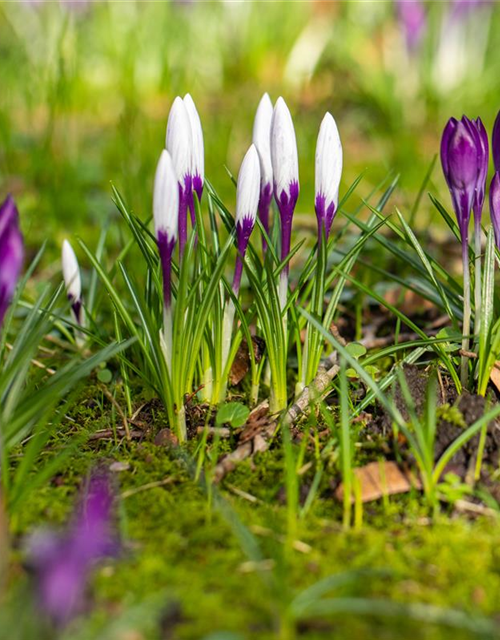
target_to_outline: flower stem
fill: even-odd
[[[228,363],[228,359],[231,346],[231,341],[235,310],[234,304],[232,300],[228,300],[224,311],[222,340],[221,369],[220,376],[221,374],[222,379],[219,383],[220,387],[217,400],[219,403],[224,401],[227,390],[227,376],[225,373]]]
[[[462,351],[468,351],[469,347],[470,321],[471,312],[470,293],[470,276],[467,238],[465,237],[462,243],[463,280],[463,328]],[[466,387],[468,379],[468,357],[462,354],[461,367],[461,380],[462,386]]]
[[[474,332],[475,336],[479,335],[481,319],[481,309],[482,305],[481,294],[482,285],[481,270],[481,223],[475,220],[475,268],[474,272],[475,290],[475,304],[474,327]]]

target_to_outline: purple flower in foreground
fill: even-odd
[[[8,196],[4,202],[0,206],[0,328],[2,324],[8,307],[12,299],[20,274],[24,258],[24,248],[23,239],[19,227],[19,217],[16,205],[12,197]]]
[[[68,240],[64,240],[62,250],[62,266],[63,276],[68,296],[75,319],[78,324],[82,325],[82,310],[81,279],[78,261],[71,245]]]
[[[269,95],[265,93],[259,103],[255,117],[253,131],[253,142],[257,149],[260,160],[261,182],[259,204],[258,210],[260,219],[265,230],[268,235],[270,230],[269,219],[270,208],[273,195],[273,177],[271,153],[271,129],[273,113],[273,106]],[[263,253],[267,248],[267,243],[264,236],[262,242]]]
[[[489,196],[490,210],[490,214],[495,236],[496,246],[500,251],[500,173],[496,171],[491,182]]]
[[[114,500],[107,474],[94,472],[91,476],[80,507],[76,512],[73,521],[65,532],[41,531],[34,534],[28,543],[28,563],[34,574],[38,601],[41,611],[47,615],[55,625],[61,627],[68,623],[83,608],[86,583],[91,569],[97,561],[106,557],[116,555],[118,551],[118,542],[113,529],[113,504]]]
[[[242,273],[243,261],[248,245],[251,234],[255,224],[259,199],[261,179],[259,156],[256,147],[252,144],[248,150],[243,160],[238,176],[236,200],[236,232],[238,253],[233,282],[233,291],[237,295],[239,291]]]
[[[315,207],[318,224],[318,242],[321,243],[323,232],[327,241],[334,217],[337,211],[340,180],[341,179],[343,158],[342,147],[337,127],[334,118],[328,112],[324,117],[321,124],[317,142],[315,162]]]
[[[496,172],[500,171],[500,111],[496,118],[495,123],[493,128],[492,141],[492,151],[494,164]]]
[[[452,117],[448,122],[443,133],[441,144],[441,158],[444,175],[449,188],[460,231],[463,245],[468,243],[468,226],[471,210],[475,201],[477,184],[481,169],[482,150],[477,129],[467,117],[463,116],[460,122]]]
[[[427,22],[427,15],[421,0],[396,0],[396,4],[397,12],[400,24],[403,30],[408,50],[413,53],[419,46],[426,28]]]
[[[277,101],[274,110],[271,131],[271,152],[274,187],[274,194],[280,215],[281,227],[281,260],[285,260],[290,252],[292,220],[299,193],[298,157],[295,133],[291,115],[285,102],[281,96]],[[287,264],[282,273],[282,281],[288,278],[289,265]]]

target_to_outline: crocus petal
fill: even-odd
[[[256,147],[252,144],[248,150],[243,160],[238,176],[236,202],[236,229],[238,253],[233,283],[233,289],[237,294],[240,284],[243,264],[242,261],[249,243],[250,236],[253,230],[255,223],[260,194],[260,184],[261,180],[259,156]]]
[[[496,171],[500,171],[500,110],[495,121],[492,137],[492,150],[495,169]]]
[[[489,198],[490,208],[490,214],[495,236],[496,246],[500,251],[500,174],[497,170],[495,173],[490,186]]]
[[[167,124],[166,143],[166,148],[171,156],[178,181],[183,188],[186,178],[192,179],[192,152],[193,144],[191,123],[185,103],[180,97],[176,97],[170,111]]]
[[[290,112],[284,100],[281,96],[277,101],[273,113],[271,133],[271,153],[275,195],[278,205],[284,193],[290,198],[291,185],[295,184],[298,186],[299,179],[298,168],[298,156],[295,132]]]
[[[81,300],[81,278],[78,260],[72,247],[68,240],[64,240],[62,248],[62,266],[63,276],[68,296],[72,302]]]
[[[321,238],[321,227],[324,226],[326,238],[328,237],[333,219],[338,207],[339,188],[342,171],[343,153],[339,133],[334,118],[328,112],[324,117],[321,124],[317,142],[315,164],[315,171],[316,213],[318,220],[319,233]]]
[[[157,237],[160,232],[164,233],[171,239],[176,240],[178,232],[179,192],[176,174],[174,168],[171,156],[167,150],[163,150],[160,156],[156,171],[154,183],[153,204],[153,209],[155,229]]]
[[[271,127],[273,115],[273,105],[267,92],[262,97],[260,101],[256,112],[253,129],[253,143],[257,149],[260,161],[261,177],[261,189],[264,190],[266,186],[273,184],[273,175],[271,155]]]
[[[24,248],[23,239],[19,227],[19,218],[17,208],[12,198],[9,195],[0,208],[0,326],[2,325],[5,314],[13,296],[21,271],[24,258]]]
[[[477,132],[478,166],[478,171],[475,196],[473,206],[474,214],[477,224],[480,224],[483,206],[485,197],[486,183],[489,161],[489,144],[487,132],[480,118],[476,120],[472,120],[472,124]]]
[[[184,96],[184,102],[190,122],[192,138],[192,150],[191,161],[192,183],[193,189],[196,193],[199,200],[201,200],[204,182],[204,143],[202,127],[200,118],[194,102],[189,93]]]

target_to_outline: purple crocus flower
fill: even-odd
[[[492,150],[494,165],[496,171],[500,171],[500,110],[494,123],[492,138]]]
[[[396,0],[396,6],[398,18],[404,34],[407,46],[409,52],[414,52],[418,49],[425,31],[427,23],[427,15],[421,0]]]
[[[259,156],[256,148],[253,143],[248,150],[243,160],[238,176],[236,202],[236,232],[238,253],[232,287],[236,296],[239,291],[244,257],[247,249],[251,233],[254,227],[256,218],[259,201],[261,178]]]
[[[468,226],[472,207],[475,201],[478,178],[481,172],[481,164],[482,152],[478,131],[469,119],[464,116],[458,122],[454,117],[449,120],[443,133],[441,144],[441,158],[444,175],[449,188],[463,244],[468,244]]]
[[[78,261],[71,245],[68,240],[64,240],[62,250],[62,266],[63,276],[68,296],[75,319],[78,324],[82,325],[82,308],[81,279]]]
[[[487,132],[480,118],[470,121],[477,133],[476,143],[478,160],[478,170],[475,195],[473,205],[474,216],[476,226],[480,227],[482,211],[485,199],[486,183],[489,161],[489,144]]]
[[[340,181],[342,172],[343,155],[341,142],[335,120],[328,112],[324,117],[321,124],[317,142],[315,162],[315,207],[318,224],[318,243],[321,243],[323,234],[328,239],[334,217],[337,211]]]
[[[84,604],[85,588],[90,571],[98,560],[118,554],[118,542],[113,530],[113,507],[114,499],[107,474],[94,472],[91,476],[80,507],[76,512],[72,522],[65,532],[41,531],[34,533],[28,544],[28,564],[34,574],[38,601],[41,611],[48,616],[54,625],[61,627],[65,625],[80,612]]]
[[[285,260],[290,253],[292,222],[293,216],[299,193],[298,157],[295,133],[291,115],[285,102],[281,96],[277,101],[274,110],[271,131],[271,152],[274,187],[274,195],[280,215],[281,229],[281,261]],[[285,306],[288,282],[289,263],[281,272],[280,289],[280,299],[282,310]]]
[[[8,307],[12,299],[21,271],[24,258],[24,248],[23,239],[19,227],[19,217],[17,208],[12,197],[9,195],[0,207],[0,328],[2,324]]]
[[[192,189],[197,195],[199,201],[201,201],[204,184],[204,143],[202,127],[200,118],[194,102],[189,93],[185,95],[183,100],[187,111],[191,127],[192,138],[191,159]],[[195,222],[194,201],[191,213],[193,226]]]
[[[491,182],[489,196],[490,210],[490,214],[495,236],[496,246],[500,251],[500,172],[496,171]]]
[[[271,155],[271,129],[273,113],[273,106],[269,96],[266,92],[261,99],[256,113],[253,130],[253,142],[259,154],[261,179],[259,205],[258,208],[259,217],[268,236],[270,231],[269,216],[273,193],[273,175]],[[262,242],[263,254],[267,249],[267,243],[265,237],[262,237]]]

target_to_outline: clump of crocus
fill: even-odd
[[[496,171],[491,182],[489,194],[490,214],[494,232],[496,245],[499,251],[500,249],[500,172]]]
[[[284,261],[290,253],[292,221],[299,193],[298,155],[294,128],[289,109],[281,96],[276,103],[273,114],[271,132],[271,152],[274,188],[274,194],[280,215],[281,231],[281,260]],[[289,266],[288,262],[281,273],[280,279],[279,296],[282,311],[286,306],[288,283]]]
[[[488,151],[484,147],[484,143],[478,122],[473,122],[464,116],[458,121],[452,117],[445,127],[441,143],[441,158],[443,170],[450,192],[461,236],[464,279],[463,350],[467,352],[469,345],[470,321],[471,310],[470,305],[470,276],[468,254],[468,230],[471,211],[473,207],[479,210],[480,199],[481,181],[484,181],[487,170],[487,163]],[[462,384],[467,384],[467,358],[463,357],[462,362],[461,374]],[[484,202],[484,183],[482,197]]]
[[[203,135],[199,116],[191,96],[188,93],[184,99],[177,97],[174,101],[169,114],[166,137],[166,148],[171,156],[177,178],[179,194],[178,217],[179,247],[180,257],[182,257],[187,239],[187,214],[190,210],[193,228],[195,224],[195,215],[193,195],[193,189],[197,194],[198,198],[201,199],[204,181],[204,158]]]
[[[396,0],[396,6],[398,18],[404,34],[408,50],[411,54],[418,49],[425,31],[427,23],[427,16],[422,0]]]
[[[11,301],[20,275],[24,258],[24,247],[22,235],[19,228],[19,217],[16,205],[12,197],[9,195],[0,207],[0,327],[1,327],[8,307]]]
[[[68,240],[64,240],[62,248],[62,266],[63,276],[68,298],[70,302],[73,315],[77,323],[81,326],[83,325],[82,308],[82,301],[81,278],[78,260],[72,247]]]
[[[171,294],[172,260],[178,233],[179,192],[177,178],[169,151],[163,150],[157,166],[154,183],[153,204],[153,210],[155,230],[158,246],[163,276],[164,320],[162,339],[162,344],[167,364],[170,370],[172,355],[172,301]]]
[[[318,224],[318,243],[321,243],[323,235],[326,241],[329,236],[333,220],[337,212],[340,182],[342,171],[343,153],[339,133],[334,118],[328,112],[324,117],[321,124],[316,147],[315,166],[315,208]]]
[[[114,527],[114,497],[108,475],[100,471],[95,471],[90,477],[79,508],[76,511],[73,520],[65,531],[57,532],[49,530],[34,532],[27,545],[28,566],[33,573],[37,600],[40,610],[57,627],[63,627],[81,611],[85,604],[85,593],[89,574],[97,561],[117,554],[119,547]]]
[[[273,175],[271,153],[271,129],[273,114],[273,106],[269,95],[265,93],[259,103],[255,117],[253,131],[253,143],[257,149],[260,160],[261,181],[259,203],[258,209],[259,217],[268,236],[269,236],[270,226],[269,216],[271,204],[273,196]],[[262,242],[263,253],[265,253],[267,248],[266,238],[263,235]]]
[[[496,118],[494,125],[492,137],[492,152],[495,169],[498,173],[500,170],[500,111]]]
[[[249,242],[256,220],[259,201],[261,178],[259,156],[256,148],[253,143],[248,150],[242,162],[238,176],[236,199],[236,218],[235,222],[236,232],[237,257],[232,285],[232,290],[235,297],[239,296],[243,264]],[[230,348],[235,309],[234,303],[231,298],[225,306],[222,340],[222,372],[226,371]],[[218,399],[223,400],[225,395],[225,384]]]

